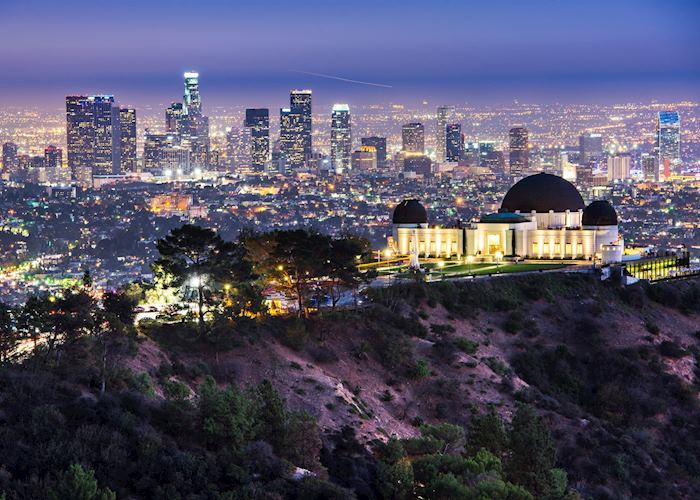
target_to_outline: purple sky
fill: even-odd
[[[505,102],[513,99],[573,102],[700,98],[700,2],[675,0],[492,0],[486,1],[276,0],[196,1],[174,0],[3,0],[0,9],[0,104],[61,104],[64,95],[75,92],[114,93],[124,103],[151,105],[181,98],[181,73],[187,69],[199,70],[205,105],[234,104],[278,106],[284,103],[289,87],[311,87],[320,103],[346,100],[373,103],[427,99],[456,102]],[[294,72],[304,71],[384,84],[392,88],[363,85]]]

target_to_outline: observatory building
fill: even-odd
[[[601,200],[595,201],[586,206],[582,197],[574,185],[559,176],[540,173],[522,179],[512,186],[505,196],[498,212],[486,215],[464,227],[438,227],[429,225],[427,211],[418,200],[404,200],[394,209],[392,235],[389,240],[390,248],[399,255],[408,255],[416,247],[420,258],[447,258],[471,255],[477,258],[489,259],[508,258],[562,260],[590,260],[597,258],[604,263],[621,262],[625,243],[618,232],[617,212],[609,202]]]

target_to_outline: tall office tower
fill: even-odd
[[[593,133],[586,133],[579,136],[579,165],[587,165],[592,161],[602,160],[603,156],[603,147],[601,134]]]
[[[437,108],[436,148],[436,160],[441,163],[447,159],[447,140],[446,129],[447,125],[453,123],[455,114],[455,108],[452,106],[442,106]]]
[[[11,142],[7,142],[3,144],[2,151],[2,161],[3,163],[1,173],[6,174],[10,174],[18,170],[18,148],[16,144]]]
[[[287,167],[291,169],[295,169],[303,167],[305,162],[304,135],[304,119],[301,113],[290,108],[282,108],[280,111],[280,142],[279,140],[280,151],[286,158]]]
[[[493,161],[489,162],[488,160],[493,158],[494,153],[496,153],[496,141],[478,141],[478,150],[479,166],[486,167],[490,165],[493,166]]]
[[[267,108],[250,108],[246,109],[245,120],[245,127],[250,129],[251,145],[251,157],[253,170],[258,171],[263,171],[270,162],[270,141],[269,134],[270,130],[269,111]]]
[[[682,167],[680,147],[681,143],[680,114],[675,111],[662,111],[658,113],[657,129],[657,142],[656,146],[658,153],[658,158],[660,173],[659,177],[661,181],[667,180],[671,175],[682,175]]]
[[[183,110],[183,104],[179,102],[174,102],[166,109],[165,113],[166,133],[181,133],[182,126]]]
[[[57,147],[53,145],[50,145],[44,149],[44,165],[49,169],[58,169],[62,168],[62,149]]]
[[[206,166],[208,162],[210,144],[209,135],[209,122],[208,117],[204,116],[202,112],[202,105],[199,88],[199,74],[195,72],[184,72],[185,85],[185,89],[183,101],[182,116],[183,122],[182,133],[186,138],[189,143],[191,151],[191,161],[196,165],[202,167]]]
[[[630,155],[616,155],[607,159],[607,177],[608,181],[624,180],[630,178],[631,160]]]
[[[301,129],[304,161],[310,160],[313,154],[312,141],[312,90],[292,90],[290,93],[290,109],[293,113],[297,113],[301,115]]]
[[[91,171],[92,175],[108,175],[118,171],[118,144],[115,149],[115,136],[118,137],[118,114],[113,111],[114,98],[112,95],[95,95],[91,96],[66,96],[68,163],[69,168],[74,178],[78,169],[82,170],[81,176],[85,176],[87,171]]]
[[[135,109],[131,108],[123,107],[119,109],[119,143],[120,163],[119,172],[137,172],[137,151],[136,144],[137,138],[136,115]]]
[[[336,173],[341,173],[351,168],[351,142],[351,117],[349,108],[347,104],[335,104],[332,109],[331,130],[331,158],[332,166]]]
[[[511,177],[521,177],[529,172],[528,130],[523,127],[515,127],[510,129],[509,134],[509,165]]]
[[[361,146],[367,146],[374,147],[376,151],[376,158],[377,168],[380,170],[385,170],[387,163],[387,154],[386,137],[381,137],[373,136],[371,137],[366,137],[361,139]]]
[[[252,149],[253,151],[251,132],[251,128],[247,127],[241,128],[226,128],[226,162],[228,171],[232,173],[243,174],[252,172]]]
[[[115,155],[115,130],[118,137],[118,128],[115,127],[115,118],[118,118],[118,113],[114,114],[113,109],[114,97],[110,95],[97,95],[87,97],[92,101],[94,108],[94,142],[93,175],[107,175],[118,173],[118,155]]]
[[[402,151],[405,152],[419,153],[423,154],[425,149],[424,136],[424,126],[420,123],[409,123],[402,126]]]
[[[459,162],[462,158],[464,149],[463,142],[463,137],[461,131],[461,124],[447,124],[445,127],[445,139],[446,143],[445,160],[449,162]]]
[[[80,95],[66,96],[67,140],[67,155],[68,167],[73,178],[77,178],[79,171],[81,176],[88,172],[92,172],[94,160],[95,125],[93,104],[86,96]]]
[[[658,158],[656,155],[647,153],[641,153],[640,162],[644,181],[657,182],[659,181],[659,169]]]
[[[190,153],[189,148],[182,145],[179,140],[176,134],[158,133],[151,133],[146,129],[144,140],[144,166],[146,171],[153,173],[157,175],[176,176],[182,175],[190,170]]]

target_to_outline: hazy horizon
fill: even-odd
[[[182,73],[186,70],[200,71],[204,107],[227,105],[278,107],[286,103],[289,88],[306,87],[315,90],[315,104],[324,105],[339,101],[359,104],[430,101],[434,103],[506,103],[515,100],[544,103],[601,103],[663,100],[700,99],[700,33],[693,24],[700,16],[700,3],[689,1],[624,0],[579,2],[496,0],[492,2],[441,0],[427,7],[416,0],[375,2],[361,0],[348,4],[310,0],[292,3],[275,0],[264,2],[157,0],[146,2],[10,0],[4,2],[0,28],[0,58],[3,62],[3,77],[0,81],[0,105],[61,105],[66,94],[78,93],[112,93],[123,103],[143,107],[182,99]]]

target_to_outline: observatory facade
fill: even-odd
[[[587,206],[575,186],[561,177],[541,172],[524,178],[511,187],[505,196],[498,212],[482,216],[478,221],[469,223],[464,227],[438,227],[429,225],[427,211],[418,200],[404,200],[395,208],[392,219],[393,225],[390,248],[399,255],[407,255],[416,247],[420,257],[457,258],[468,255],[485,259],[507,258],[565,260],[591,260],[596,258],[605,263],[620,262],[625,245],[619,234],[617,215],[614,208],[608,201],[597,200]]]

